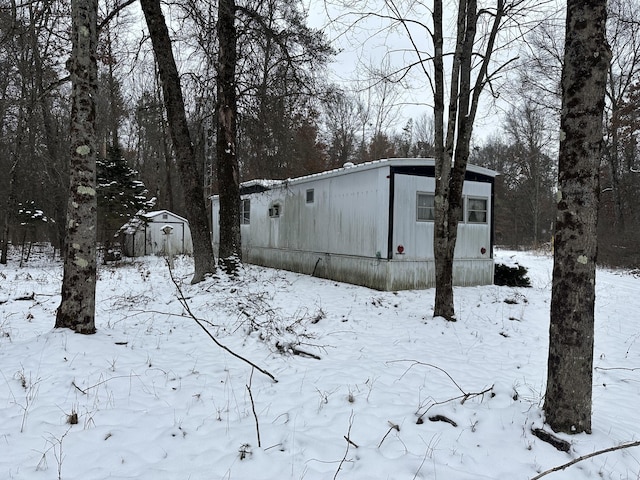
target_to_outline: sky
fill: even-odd
[[[221,274],[197,285],[189,285],[193,266],[189,258],[177,257],[172,273],[162,257],[147,257],[98,268],[96,335],[86,336],[52,328],[60,296],[62,264],[51,260],[50,251],[35,249],[25,267],[19,268],[19,252],[12,250],[8,265],[0,265],[0,479],[128,480],[235,480],[330,479],[528,480],[587,454],[639,440],[640,342],[636,319],[640,304],[638,272],[598,269],[596,288],[595,363],[593,386],[593,434],[558,435],[572,444],[567,454],[532,435],[532,428],[544,428],[543,393],[545,388],[552,261],[551,254],[497,250],[497,261],[527,267],[532,288],[489,286],[455,288],[456,323],[433,318],[434,290],[384,292],[277,270],[248,265],[235,280]],[[640,449],[635,447],[596,456],[543,477],[550,480],[637,479],[640,475]],[[221,343],[272,375],[278,382],[216,346],[185,310],[184,300],[191,311]]]
[[[369,71],[376,68],[391,72],[399,72],[407,65],[417,61],[416,48],[427,56],[433,51],[426,27],[431,23],[430,5],[419,2],[384,2],[377,0],[359,0],[343,3],[308,0],[310,26],[323,30],[334,46],[339,52],[330,70],[336,82],[357,91],[366,88]],[[399,131],[410,118],[417,119],[425,114],[432,116],[433,105],[431,89],[426,75],[420,68],[414,68],[411,73],[403,77],[397,88],[398,97],[394,102],[398,107],[398,116],[389,116],[394,119],[389,129]],[[501,123],[506,112],[510,110],[513,100],[509,95],[511,87],[508,82],[514,78],[506,69],[494,85],[494,96],[486,88],[481,98],[480,106],[474,127],[474,141],[481,143],[490,137],[501,134]],[[526,2],[522,5],[529,13],[524,17],[517,16],[521,27],[504,32],[496,44],[500,50],[492,56],[501,61],[511,60],[521,55],[520,48],[521,43],[516,38],[526,32],[536,22],[526,23],[543,14],[541,5],[557,9],[556,1]],[[455,35],[454,17],[456,4],[445,1],[444,33],[449,42],[453,42]],[[389,6],[395,6],[402,12],[400,16],[415,21],[406,23],[412,34],[413,44],[403,26],[397,24],[392,28],[388,19],[378,15],[390,15]],[[479,28],[478,39],[482,36]]]

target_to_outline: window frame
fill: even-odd
[[[435,193],[416,191],[416,222],[434,222],[435,218]],[[420,206],[420,197],[422,196],[431,198],[431,206]],[[422,211],[431,211],[431,218],[421,218],[420,213]]]
[[[248,198],[244,199],[241,199],[240,212],[240,225],[249,225],[251,217],[251,200]]]
[[[313,188],[309,188],[311,189],[306,189],[306,204],[311,204],[315,203],[315,189]]]
[[[429,192],[420,191],[416,191],[416,222],[435,222],[435,193]],[[460,218],[458,219],[458,223],[465,223],[466,216],[465,218],[466,209],[465,207],[467,196],[463,196],[460,214]],[[419,199],[420,195],[432,197],[433,206],[419,206]],[[420,218],[420,213],[419,213],[421,209],[427,209],[431,210],[432,214],[432,218]],[[478,199],[482,199],[484,198],[478,197],[473,197]],[[484,223],[482,222],[474,222],[477,223]]]
[[[281,204],[278,202],[274,202],[269,206],[268,211],[268,216],[271,218],[279,218],[281,215],[282,211]]]
[[[488,224],[489,216],[489,202],[487,197],[468,196],[466,200],[467,205],[465,219],[466,223],[473,224]],[[480,201],[484,203],[484,208],[480,209],[476,208],[471,208],[471,203],[474,201]],[[471,220],[471,215],[478,213],[484,214],[483,220]]]

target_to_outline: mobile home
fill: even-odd
[[[288,180],[253,180],[241,184],[241,237],[244,262],[294,271],[383,290],[432,288],[436,282],[433,247],[434,217],[435,163],[433,159],[387,159],[355,165],[349,163],[339,169]],[[469,165],[463,187],[464,205],[454,258],[454,283],[460,286],[491,284],[493,280],[493,202],[495,172],[485,168]],[[219,237],[219,200],[215,195],[212,199],[213,242],[216,249]]]

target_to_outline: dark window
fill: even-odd
[[[275,218],[280,216],[280,205],[278,204],[273,204],[269,209],[268,214],[269,212],[269,217]]]
[[[241,224],[245,224],[246,225],[250,224],[250,199],[244,199],[242,200],[241,201]]]
[[[314,203],[314,189],[307,189],[306,192],[306,203]]]

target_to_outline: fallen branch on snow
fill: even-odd
[[[278,381],[271,373],[258,366],[246,358],[236,353],[221,343],[211,334],[202,321],[201,321],[195,316],[191,310],[188,302],[180,286],[173,275],[173,272],[167,260],[167,264],[169,271],[170,278],[178,292],[178,300],[185,309],[188,314],[202,329],[211,340],[218,346],[236,358],[248,364],[260,372],[272,379],[273,382],[277,383]]]
[[[570,450],[571,444],[567,441],[560,438],[540,428],[535,428],[531,430],[534,436],[551,445],[560,451],[567,452]]]
[[[619,445],[615,447],[611,447],[584,455],[564,464],[547,470],[531,478],[530,480],[537,480],[551,473],[558,471],[563,470],[575,464],[590,458],[615,451],[633,447],[640,446],[640,441],[636,441],[630,443]]]

